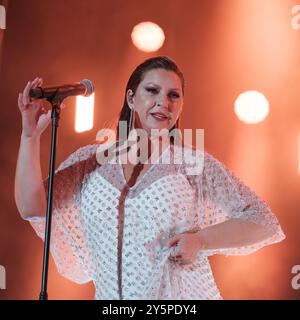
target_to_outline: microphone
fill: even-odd
[[[93,82],[87,79],[84,79],[79,82],[74,84],[68,84],[59,86],[39,87],[30,90],[29,94],[31,98],[53,100],[62,100],[69,96],[73,96],[82,95],[86,97],[90,96],[94,91],[94,87]]]

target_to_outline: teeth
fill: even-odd
[[[159,114],[152,114],[153,116],[163,119],[167,119],[167,117],[163,115]]]

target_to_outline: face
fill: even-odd
[[[142,82],[138,86],[134,96],[132,90],[128,90],[127,95],[127,102],[130,108],[134,108],[135,112],[135,127],[145,129],[149,134],[152,129],[171,129],[175,124],[182,110],[183,102],[183,97],[181,81],[179,77],[175,72],[162,69],[152,69],[146,73]]]

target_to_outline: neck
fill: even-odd
[[[170,140],[169,135],[164,135],[162,136],[148,136],[147,138],[147,142],[142,141],[138,141],[136,146],[132,149],[132,152],[136,153],[136,155],[140,158],[142,162],[150,159],[151,155],[153,157],[151,160],[155,159],[160,156],[163,151],[170,145]],[[132,141],[131,143],[128,144],[132,144]]]
[[[170,141],[168,135],[167,137],[163,136],[164,137],[157,137],[150,139],[148,139],[148,145],[143,147],[144,146],[141,146],[141,150],[143,150],[142,148],[146,149],[148,152],[148,157],[149,161],[151,156],[152,156],[151,160],[155,162],[156,160],[164,151],[170,145]]]

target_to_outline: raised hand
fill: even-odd
[[[22,116],[22,135],[28,137],[40,136],[42,134],[49,124],[51,119],[51,110],[47,111],[44,106],[44,102],[40,99],[30,98],[29,94],[30,90],[39,86],[42,86],[43,82],[43,78],[37,77],[32,81],[28,81],[22,93],[19,93],[18,100],[18,106]],[[60,107],[64,107],[63,103]]]

